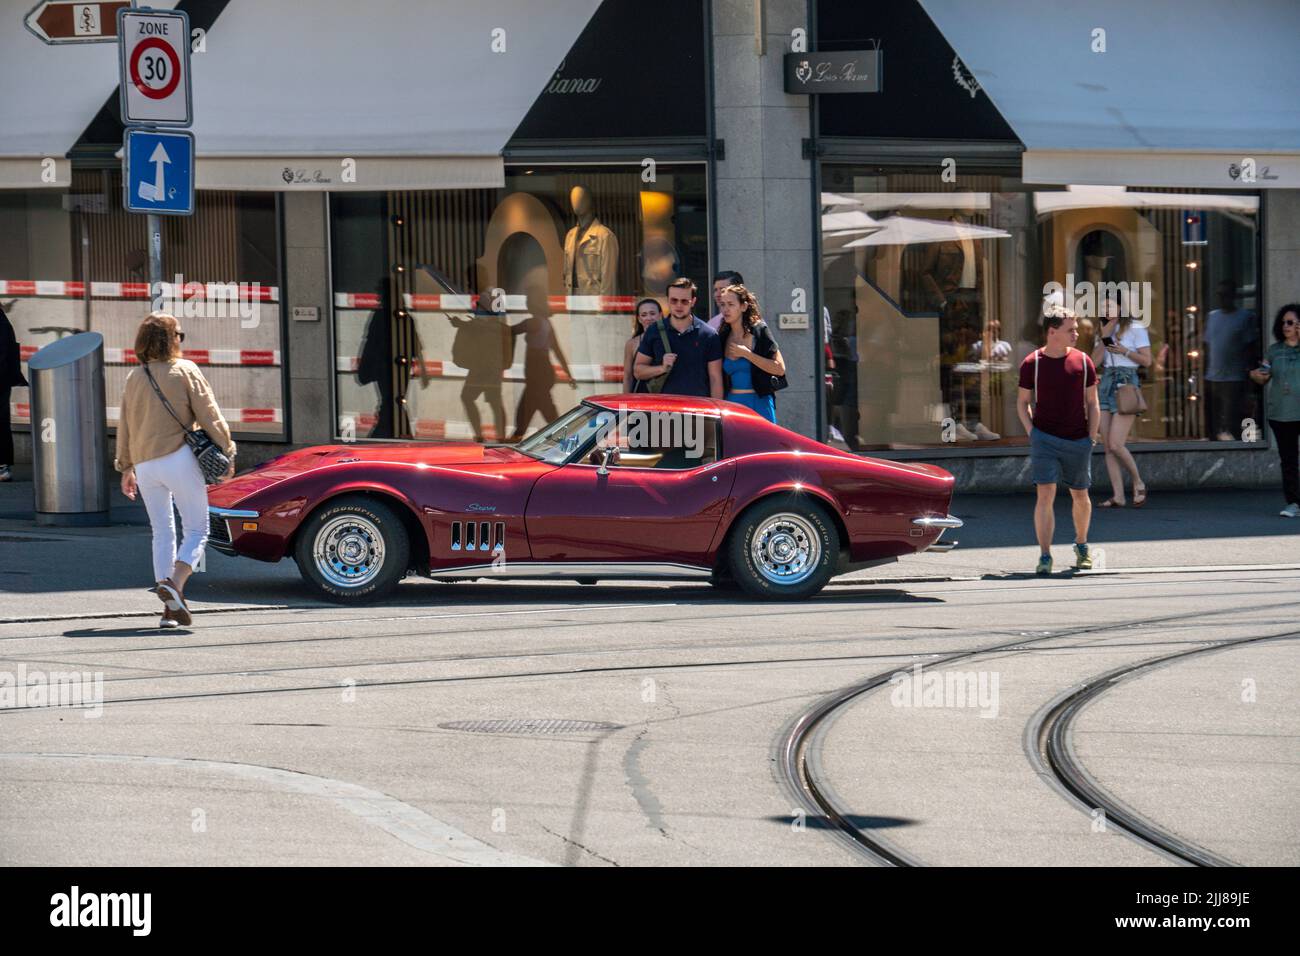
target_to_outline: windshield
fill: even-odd
[[[602,429],[608,430],[613,426],[616,416],[615,412],[584,404],[577,407],[515,446],[519,451],[554,465],[563,464],[582,448]]]

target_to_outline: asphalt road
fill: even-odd
[[[847,865],[872,861],[849,844],[784,771],[783,748],[801,715],[836,691],[876,675],[906,674],[839,706],[809,737],[805,766],[835,810],[875,843],[919,864],[1176,865],[1177,859],[1124,833],[1112,815],[1125,810],[1195,846],[1237,863],[1300,863],[1300,719],[1297,590],[1300,570],[1275,569],[1103,574],[1042,580],[993,572],[968,580],[839,584],[805,605],[760,604],[698,586],[407,583],[387,607],[347,609],[294,601],[257,607],[206,614],[190,629],[159,633],[151,616],[87,617],[98,605],[28,592],[26,622],[0,624],[0,672],[45,669],[102,674],[103,712],[36,706],[0,708],[0,864]],[[1088,680],[1147,660],[1249,638],[1110,681],[1063,731],[1067,750],[1106,797],[1102,808],[1081,803],[1045,768],[1039,738],[1045,707]],[[965,700],[925,679],[951,671],[980,691]],[[944,664],[944,656],[999,647]]]

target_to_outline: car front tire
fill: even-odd
[[[303,578],[324,597],[342,603],[363,603],[376,600],[390,593],[406,573],[410,551],[409,537],[401,520],[390,506],[365,496],[345,496],[329,502],[311,515],[302,526],[297,537],[294,555]]]
[[[838,529],[822,507],[809,501],[806,496],[784,495],[762,501],[744,513],[730,536],[728,552],[730,574],[743,590],[752,595],[771,599],[794,600],[809,598],[819,592],[831,578],[838,564],[840,543]]]

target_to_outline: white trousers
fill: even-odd
[[[208,536],[208,502],[206,488],[198,463],[188,445],[183,444],[178,450],[165,456],[136,464],[135,469],[139,492],[143,498],[152,528],[154,580],[160,581],[171,576],[174,562],[178,559],[197,569],[201,560]],[[178,553],[172,501],[181,515],[183,537]]]

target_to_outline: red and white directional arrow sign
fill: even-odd
[[[25,16],[24,23],[28,30],[47,44],[106,42],[115,40],[117,36],[117,10],[131,7],[129,0],[114,0],[110,2],[84,3],[71,0],[46,0],[35,7]]]

